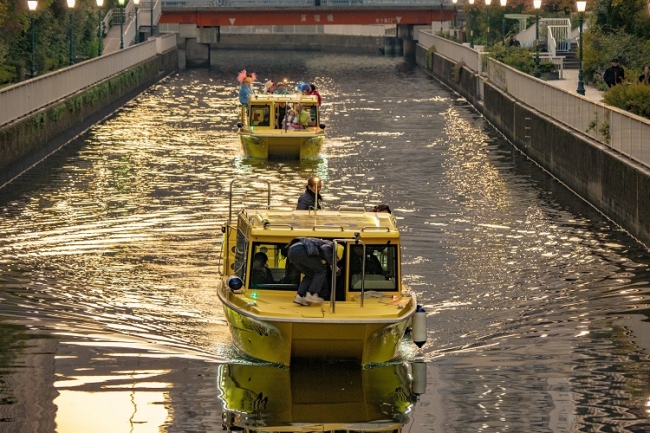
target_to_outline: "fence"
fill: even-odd
[[[103,56],[86,61],[10,86],[0,90],[0,126],[6,125],[42,108],[59,101],[88,87],[98,83],[112,76],[168,50],[176,47],[176,34],[170,34]]]
[[[519,101],[553,118],[576,131],[585,134],[606,146],[645,166],[650,168],[650,141],[643,138],[650,136],[650,120],[602,103],[591,100],[581,95],[557,88],[543,81],[523,73],[493,59],[487,58],[487,77],[490,82]],[[464,45],[436,36],[421,30],[418,38],[419,44],[426,48],[435,45],[436,52],[456,62],[463,60],[468,68],[481,75],[482,68],[481,54]]]

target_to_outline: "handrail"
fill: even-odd
[[[290,230],[294,230],[294,226],[290,224],[279,224],[269,223],[268,221],[263,224],[264,229],[268,229],[285,228],[289,228]]]
[[[384,227],[370,226],[366,226],[361,229],[362,232],[369,231],[384,231],[389,233],[391,231],[389,227]]]
[[[344,231],[344,228],[341,226],[337,226],[321,225],[317,225],[312,228],[312,231],[315,231],[323,229],[324,230],[333,230],[335,229],[342,232]]]

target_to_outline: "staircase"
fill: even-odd
[[[580,65],[578,48],[576,43],[572,41],[569,52],[558,52],[557,55],[564,57],[564,69],[579,69]]]

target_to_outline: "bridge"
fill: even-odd
[[[163,0],[159,24],[193,24],[200,28],[233,26],[304,25],[429,25],[434,21],[450,21],[454,19],[457,6],[429,0],[409,0],[405,1],[389,0]]]

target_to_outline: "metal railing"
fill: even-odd
[[[176,34],[170,34],[103,56],[86,61],[4,88],[0,90],[0,126],[13,122],[89,87],[172,48],[176,47]]]
[[[650,168],[650,142],[644,138],[650,136],[650,120],[600,102],[596,102],[576,93],[566,91],[558,88],[488,57],[487,62],[487,77],[490,82],[519,101],[551,117],[578,132],[586,135],[615,151],[645,166]],[[466,67],[481,75],[483,62],[481,58],[483,54],[475,51],[468,47],[421,30],[418,34],[418,42],[425,50],[432,45],[436,45],[436,52],[453,61],[464,61]]]
[[[650,136],[650,120],[641,117],[609,105],[591,100],[581,95],[563,90],[514,69],[493,59],[488,58],[488,79],[495,85],[505,91],[514,98],[562,123],[578,132],[585,134],[612,149],[645,166],[650,167],[650,142],[642,137]]]

